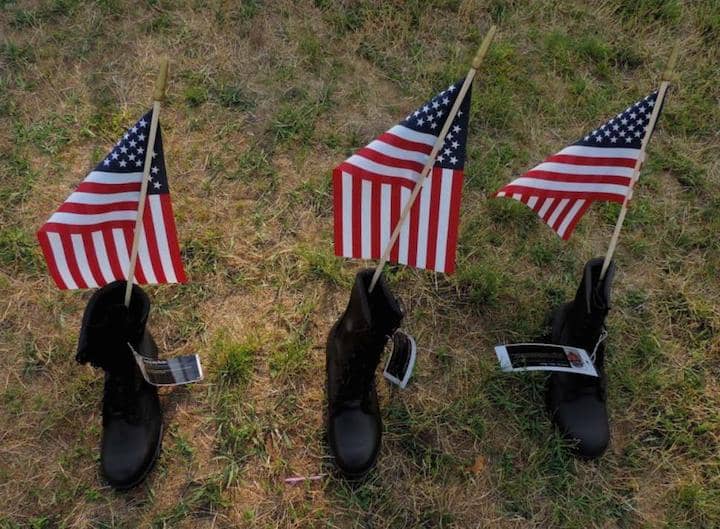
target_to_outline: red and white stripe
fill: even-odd
[[[142,173],[117,173],[93,171],[88,176],[38,231],[38,238],[52,277],[60,289],[95,288],[126,277],[138,206]],[[143,221],[143,231],[140,241],[135,277],[136,283],[147,284],[186,282],[186,278],[182,264],[172,208],[169,194],[148,194]]]
[[[340,164],[333,172],[335,245],[335,255],[351,258],[379,259],[397,225],[402,210],[407,203],[436,140],[436,136],[415,131],[401,125],[397,125]],[[390,254],[390,261],[421,268],[450,273],[454,272],[463,171],[433,167]]]
[[[630,191],[635,165],[640,153],[640,149],[624,148],[600,148],[574,145],[567,147],[501,189],[494,196],[512,198],[525,204],[532,209],[561,237],[565,240],[569,238],[581,218],[592,202],[598,200],[622,203]]]

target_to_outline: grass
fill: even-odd
[[[0,0],[0,349],[5,368],[0,383],[0,529],[93,527],[412,528],[720,528],[720,363],[720,229],[719,84],[720,6],[716,0],[568,2],[500,0],[203,2],[154,0],[140,6],[125,0]],[[420,356],[410,388],[395,392],[379,380],[385,442],[377,468],[365,483],[353,486],[336,478],[324,447],[324,340],[345,305],[356,269],[367,264],[336,259],[332,245],[332,168],[438,90],[461,77],[490,22],[501,30],[474,85],[456,275],[448,276],[398,267],[388,268],[388,281],[409,311],[404,327],[416,337]],[[80,319],[90,292],[57,292],[46,272],[34,232],[132,121],[148,108],[159,55],[171,56],[171,78],[162,121],[169,178],[189,285],[147,288],[153,302],[150,327],[164,355],[200,353],[207,378],[200,385],[161,391],[166,430],[161,458],[145,484],[126,494],[113,493],[98,477],[101,375],[73,361]],[[612,446],[596,464],[574,461],[550,426],[543,409],[544,377],[499,374],[491,348],[498,342],[532,339],[543,334],[547,310],[573,297],[585,260],[603,254],[619,210],[616,204],[594,204],[568,243],[558,240],[524,205],[488,197],[501,185],[652,89],[676,39],[682,41],[678,80],[671,90],[628,216],[618,251],[608,359]],[[285,477],[322,475],[322,480],[287,485]]]

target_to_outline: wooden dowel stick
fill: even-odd
[[[409,199],[402,211],[398,222],[383,252],[380,262],[376,268],[368,290],[372,292],[390,255],[391,250],[395,244],[414,204],[435,162],[437,156],[444,143],[447,134],[473,81],[478,69],[482,63],[496,32],[496,26],[493,25],[489,30],[475,56],[458,95],[439,134],[431,152],[422,170]]]
[[[152,163],[160,109],[167,83],[168,69],[168,59],[163,57],[156,82],[153,97],[153,110],[149,132],[139,200],[132,247],[130,259],[126,276],[126,286],[124,302],[125,306],[129,308],[139,247],[140,239],[143,235],[143,218],[148,188],[150,168]]]
[[[635,164],[628,192],[623,202],[603,264],[600,276],[601,281],[604,279],[614,254],[628,209],[629,202],[632,198],[635,183],[639,179],[641,167],[645,160],[647,146],[652,135],[669,86],[678,57],[679,46],[677,44],[672,52],[662,78],[661,83],[651,117],[642,140],[640,152]]]

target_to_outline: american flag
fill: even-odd
[[[119,279],[125,280],[132,246],[145,158],[148,152],[148,139],[152,110],[125,133],[112,150],[85,179],[38,231],[38,238],[51,275],[60,289],[70,289],[98,287]],[[149,284],[185,282],[186,278],[180,255],[165,166],[160,128],[158,124],[149,178],[147,201],[144,213],[135,278],[138,283]]]
[[[513,198],[533,209],[564,241],[569,238],[582,216],[595,200],[623,203],[630,190],[635,166],[641,152],[641,145],[657,99],[657,92],[654,92],[630,106],[574,144],[565,148],[498,191],[495,196]]]
[[[380,259],[395,227],[439,135],[462,86],[462,80],[444,90],[389,130],[336,167],[333,173],[335,254],[349,258]],[[468,91],[451,126],[433,166],[390,254],[389,261],[450,274],[454,271],[462,184],[465,159],[470,96]]]

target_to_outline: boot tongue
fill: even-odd
[[[601,312],[604,316],[610,308],[610,302],[611,286],[613,281],[615,269],[614,262],[611,261],[604,278],[600,279],[603,260],[598,257],[589,261],[586,265],[583,277],[583,284],[580,289],[584,288],[584,294],[585,308],[588,313]],[[581,293],[579,288],[578,297],[580,297]]]
[[[90,363],[94,366],[113,371],[121,370],[126,371],[134,361],[127,343],[139,343],[138,322],[133,320],[129,310],[122,304],[112,304],[96,312],[83,330],[78,349],[77,360],[82,363]]]
[[[137,348],[142,338],[145,327],[145,321],[142,315],[126,307],[122,304],[113,304],[102,307],[98,307],[85,324],[81,332],[78,346],[77,361],[81,363],[89,363],[94,366],[109,371],[119,371],[126,372],[134,367],[135,361],[128,343]]]
[[[570,340],[568,344],[586,349],[590,355],[602,332],[605,319],[609,310],[610,300],[610,289],[613,269],[612,265],[604,279],[600,281],[600,275],[603,260],[599,258],[589,260],[585,267],[582,280],[577,290],[576,296],[568,312],[568,330],[570,334]]]
[[[363,286],[369,312],[369,322],[370,326],[376,333],[384,338],[392,335],[399,326],[402,320],[404,315],[397,300],[390,290],[382,274],[371,293],[369,290],[370,281],[363,281]],[[370,279],[374,270],[368,270],[365,279]]]

